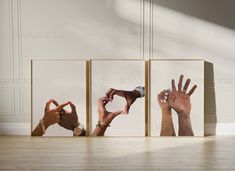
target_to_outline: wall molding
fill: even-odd
[[[11,97],[10,101],[11,111],[7,112],[4,112],[0,111],[0,115],[14,115],[15,111],[15,107],[13,106],[15,106],[14,102],[15,96],[14,88],[10,87],[0,87],[0,91],[9,91],[10,99]]]
[[[152,59],[153,57],[153,4],[152,0],[143,0],[142,7],[142,18],[141,22],[142,26],[141,37],[142,37],[141,54],[142,59]]]
[[[24,102],[25,104],[24,98],[25,94],[24,93],[25,90],[29,90],[27,91],[30,92],[30,87],[20,87],[19,90],[19,99],[20,97],[19,103],[20,101],[19,106],[19,114],[22,115],[30,115],[30,110],[28,111],[24,111]],[[31,101],[30,96],[31,92],[30,94],[29,92],[29,98],[28,96],[30,102],[30,99]]]
[[[10,73],[9,78],[4,79],[0,79],[0,82],[4,83],[7,82],[13,82],[14,80],[14,73],[13,68],[14,70],[13,64],[14,66],[13,51],[14,49],[13,44],[13,13],[12,4],[12,0],[9,0],[8,3],[8,8],[7,6],[8,12],[8,23],[9,31],[8,29],[9,33],[9,63],[10,61],[9,69]]]
[[[206,123],[205,126],[205,134],[206,136],[211,135],[235,135],[235,123]],[[30,123],[0,123],[0,135],[30,135]]]
[[[21,0],[17,0],[17,26],[18,38],[17,42],[18,48],[18,57],[19,61],[18,65],[19,75],[18,74],[19,80],[23,80],[23,81],[27,80],[27,81],[29,80],[24,78],[26,77],[23,76],[22,70],[23,66],[22,51],[22,25],[21,10]]]

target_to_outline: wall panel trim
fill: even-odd
[[[227,135],[235,135],[235,123],[216,123],[218,124],[212,123],[206,123],[205,126],[205,135],[209,136],[210,135],[218,135],[222,136]],[[30,123],[0,123],[0,135],[30,135]]]

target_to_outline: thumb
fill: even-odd
[[[71,101],[70,103],[71,111],[72,113],[76,113],[76,107]]]
[[[125,114],[128,114],[129,112],[130,106],[131,105],[127,103],[125,106],[124,111]]]
[[[117,111],[112,113],[113,116],[115,117],[125,112],[121,111],[123,110],[119,110]]]

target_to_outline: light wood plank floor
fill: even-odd
[[[88,138],[58,137],[46,137],[32,138],[28,136],[0,136],[0,170],[74,170],[88,170],[86,171],[101,170],[140,171],[144,170],[148,171],[155,170],[167,171],[184,170],[235,170],[235,137],[221,137],[191,138],[112,138]]]

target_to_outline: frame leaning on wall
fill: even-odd
[[[90,112],[89,107],[90,106],[89,103],[89,85],[89,61],[80,59],[44,59],[34,59],[32,60],[31,61],[31,106],[30,104],[31,108],[31,134],[33,130],[33,116],[34,118],[33,107],[34,94],[33,92],[34,90],[33,79],[34,81],[33,74],[34,76],[33,71],[34,68],[33,63],[37,61],[49,61],[47,62],[59,61],[74,62],[72,61],[82,62],[85,64],[83,65],[85,69],[84,71],[85,83],[84,81],[85,87],[85,101],[84,99],[85,107],[85,115],[82,115],[86,117],[86,121],[87,122],[83,123],[86,127],[87,133],[89,130],[89,110]],[[88,134],[87,135],[88,137]]]
[[[115,64],[115,62],[142,62],[143,64],[143,82],[143,86],[147,87],[145,90],[146,94],[145,92],[144,102],[143,107],[144,105],[144,119],[142,123],[144,128],[143,129],[143,135],[132,135],[135,136],[147,136],[149,135],[148,122],[148,106],[147,108],[148,102],[148,65],[148,61],[136,59],[99,59],[92,59],[90,62],[90,70],[89,68],[91,79],[92,75],[94,67],[97,61],[99,63],[97,64],[104,62],[112,63]],[[90,112],[89,123],[92,123],[91,117],[92,113],[92,111]],[[91,85],[90,83],[89,87],[92,88],[93,84],[91,80]],[[119,87],[109,87],[111,88],[115,88],[119,89]],[[94,93],[95,92],[91,92],[95,89],[91,89],[90,92]],[[91,101],[90,103],[92,108],[93,105]],[[134,113],[130,113],[130,115],[134,115]],[[106,135],[109,136],[114,136],[114,135]],[[109,80],[109,77],[106,78]],[[135,85],[133,86],[138,86],[139,85]],[[121,135],[124,136],[128,136],[126,135]],[[92,131],[91,129],[90,127],[90,131]],[[119,136],[120,135],[116,135],[115,136]],[[92,126],[92,124],[89,125]],[[124,89],[126,90],[125,87]],[[133,108],[135,107],[134,105]],[[114,121],[116,124],[115,120]],[[133,88],[135,87],[131,87]],[[91,98],[90,100],[92,100]],[[125,129],[124,127],[123,129]],[[130,67],[131,69],[131,66]],[[122,71],[122,68],[121,69]],[[91,132],[90,133],[91,135]]]
[[[188,91],[190,90],[190,86],[191,88],[195,82],[196,81],[202,84],[198,84],[198,87],[195,92],[190,99],[191,99],[192,107],[192,111],[195,115],[195,108],[198,110],[198,115],[199,115],[197,120],[199,120],[198,124],[200,128],[201,131],[199,131],[195,128],[198,125],[194,124],[194,128],[196,130],[196,135],[195,133],[194,137],[203,137],[204,135],[204,67],[205,61],[202,59],[151,59],[149,62],[149,93],[150,91],[149,96],[150,101],[149,106],[149,136],[153,137],[154,136],[159,136],[161,135],[156,135],[156,131],[155,129],[155,134],[153,130],[154,125],[152,125],[152,119],[154,118],[150,118],[153,116],[152,110],[153,112],[153,102],[152,95],[156,96],[155,93],[159,93],[161,90],[159,92],[155,92],[152,88],[153,84],[153,80],[157,81],[156,80],[157,75],[159,79],[159,74],[155,75],[154,80],[150,78],[153,78],[153,74],[157,74],[153,72],[153,65],[154,61],[156,65],[157,62],[167,62],[171,63],[170,65],[174,64],[175,68],[166,68],[172,71],[169,73],[174,73],[174,69],[176,69],[176,74],[178,70],[183,71],[183,73],[179,73],[174,77],[170,78],[175,80],[176,87],[177,85],[180,74],[186,74],[183,81],[183,86],[187,78],[188,78],[192,79],[190,85],[189,86]],[[196,95],[197,97],[197,103],[201,103],[199,105],[200,110],[196,108],[194,102],[193,104],[193,99],[195,103],[195,97]],[[189,75],[190,71],[192,75],[196,75],[198,76],[195,77],[201,77],[199,78],[201,79],[197,80],[191,78],[190,73]],[[194,64],[191,66],[187,66],[181,65],[185,62]],[[192,66],[197,66],[199,70],[193,70]],[[178,68],[177,70],[177,64],[174,63],[181,63],[182,61],[182,63]],[[169,87],[163,87],[165,88],[169,88],[171,87],[170,83],[171,81],[169,78]],[[158,84],[157,89],[162,86]],[[157,115],[161,114],[158,111]],[[156,115],[154,114],[155,119],[156,119]],[[194,71],[196,74],[192,74]],[[201,73],[202,74],[197,75],[199,73]],[[156,110],[156,106],[154,109]],[[194,118],[195,120],[195,116],[194,114]],[[163,69],[162,72],[164,72]],[[158,121],[159,123],[159,118]]]
[[[147,60],[143,60],[123,59],[125,60],[117,59],[96,59],[93,61],[100,60],[107,60],[115,62],[116,61],[143,61],[144,63],[144,81],[145,91],[144,104],[145,108],[144,111],[145,111],[144,115],[145,121],[144,119],[145,131],[144,136],[146,137],[150,137],[151,135],[151,84],[151,61],[161,60],[165,60],[188,61],[203,61],[205,60],[198,59],[192,60],[194,59],[188,59],[190,60],[184,59],[161,59]],[[85,136],[90,136],[91,134],[91,123],[92,125],[91,118],[92,113],[91,108],[92,104],[91,99],[91,88],[92,84],[91,79],[92,60],[91,60],[90,60],[70,59],[72,60],[79,61],[85,61],[86,63],[86,74],[85,72],[86,78],[86,123],[87,135]],[[31,133],[33,130],[33,121],[33,93],[33,61],[35,60],[31,60]],[[61,61],[66,61],[71,60],[69,59],[58,59]],[[45,61],[52,61],[49,59],[45,59]]]

